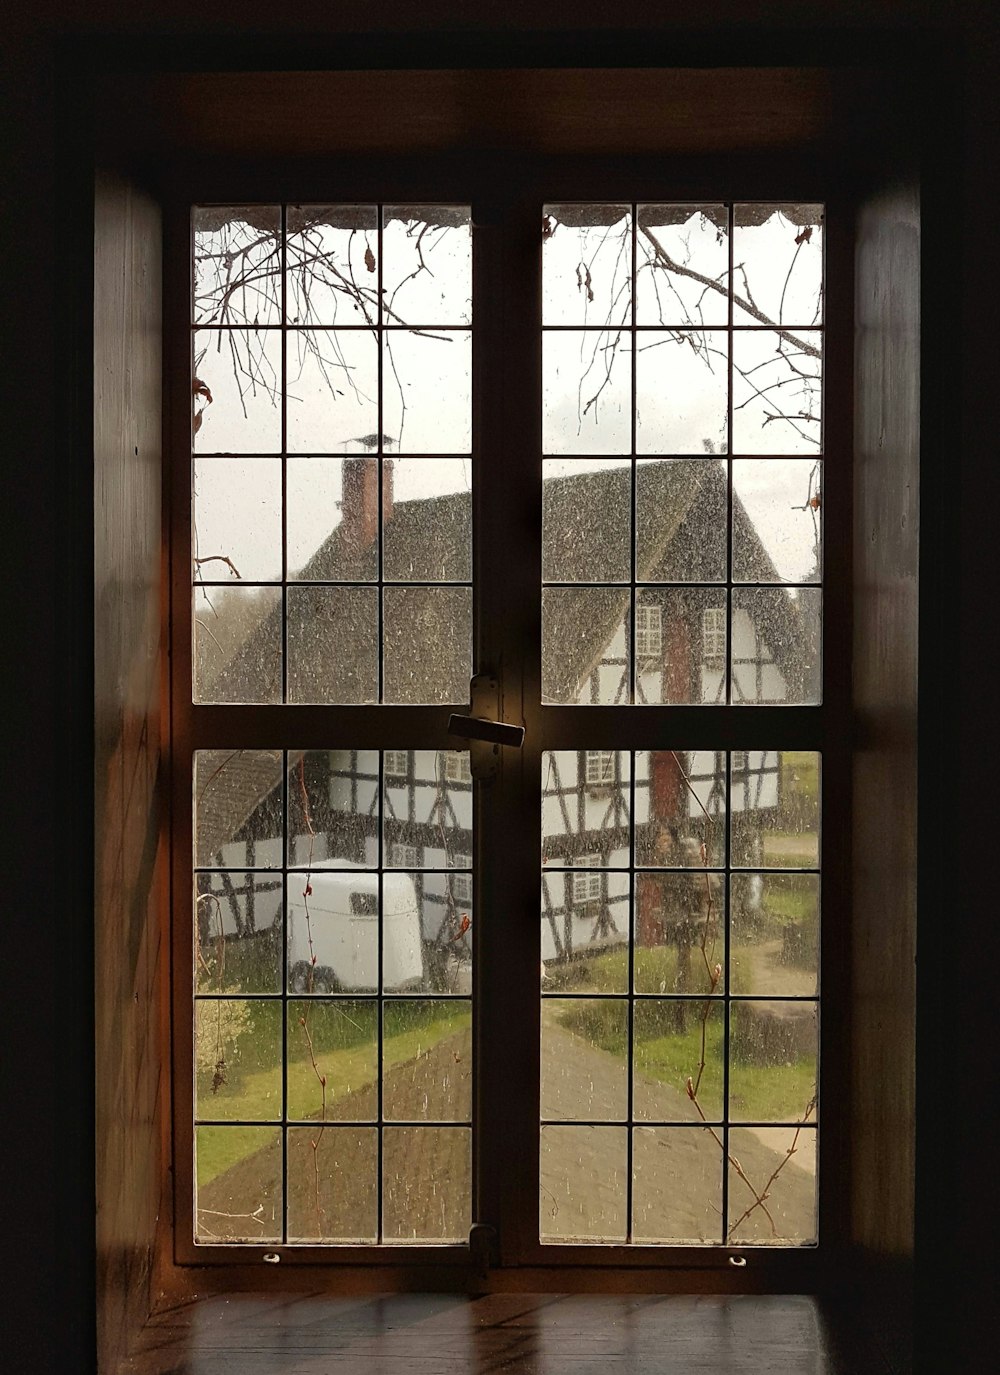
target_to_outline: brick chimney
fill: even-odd
[[[377,541],[379,486],[378,472],[379,458],[345,458],[343,465],[342,518],[342,535],[345,545],[359,552],[371,547]],[[393,517],[393,460],[381,460],[383,464],[382,503],[382,519],[384,525]]]

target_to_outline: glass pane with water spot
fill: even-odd
[[[435,872],[386,874],[383,880],[384,930],[383,990],[389,993],[472,994],[474,936],[473,877],[470,869],[463,872]],[[454,862],[472,865],[472,854],[453,854]]]
[[[376,324],[379,316],[379,298],[377,264],[378,244],[378,218],[375,206],[339,205],[290,205],[287,209],[285,312],[287,324],[327,326]]]
[[[376,340],[369,331],[294,329],[286,333],[286,376],[287,446],[289,453],[361,453],[374,450],[378,442],[378,365]]]
[[[725,331],[702,330],[696,331],[675,330],[662,332],[648,331],[636,336],[636,450],[642,454],[723,454],[727,452],[728,363],[729,343]]]
[[[640,582],[724,582],[727,568],[727,473],[724,461],[697,459],[693,460],[643,460],[636,464],[636,576]]]
[[[281,270],[280,245],[281,212],[278,206],[255,205],[239,207],[195,207],[192,213],[194,323],[235,326],[272,325],[280,322],[280,292]]]
[[[730,1049],[729,1114],[733,1121],[793,1123],[804,1119],[815,1120],[818,1046],[817,1003],[808,1000],[776,999],[764,1001],[742,999],[734,1003],[730,1012]]]
[[[383,463],[383,576],[386,581],[470,582],[472,575],[472,497],[471,460],[464,458],[399,458]]]
[[[708,1120],[720,1123],[723,1116],[724,1012],[722,999],[667,999],[641,999],[635,1003],[633,1033],[633,1113],[637,1119],[664,1121]]]
[[[374,582],[378,576],[379,500],[385,508],[386,496],[379,493],[377,460],[368,458],[290,457],[286,463],[287,555],[289,580]]]
[[[815,1244],[818,1238],[817,1196],[817,1127],[804,1126],[796,1132],[796,1127],[733,1128],[729,1138],[729,1202],[727,1224],[727,1244],[750,1245]]]
[[[202,993],[279,993],[281,986],[281,953],[284,919],[284,882],[277,874],[228,871],[199,871],[195,877],[193,925],[195,945],[195,989]]]
[[[738,868],[813,869],[819,866],[821,773],[819,753],[804,751],[733,751],[731,758],[731,864]]]
[[[599,459],[556,459],[543,461],[543,581],[566,582],[629,582],[631,575],[631,464],[629,460]]]
[[[818,986],[819,918],[819,876],[814,874],[742,873],[733,875],[732,886],[730,963],[735,991],[745,994],[807,997],[815,996]]]
[[[205,1244],[243,1242],[256,1243],[280,1240],[282,1233],[282,1150],[281,1133],[273,1128],[254,1126],[195,1126],[195,1242]]]
[[[378,1121],[378,1008],[375,1000],[327,999],[314,997],[288,1001],[286,1038],[287,1112],[288,1120]],[[326,951],[322,946],[322,931],[317,931],[317,953],[319,957],[313,992],[318,992],[319,984],[328,985],[337,978],[326,973]]]
[[[195,867],[280,868],[282,862],[283,806],[283,752],[279,750],[204,750],[195,752],[193,790]]]
[[[631,596],[628,588],[577,588],[545,587],[542,593],[542,699],[544,703],[575,705],[628,703],[630,699],[629,629]]]
[[[721,868],[725,862],[726,761],[724,752],[702,751],[637,751],[635,762],[636,779],[635,863],[642,866],[686,869]]]
[[[314,1124],[308,1127],[290,1128],[287,1133],[287,1222],[289,1243],[340,1244],[375,1242],[378,1233],[377,1128]]]
[[[623,993],[628,991],[628,922],[630,883],[628,872],[599,870],[600,853],[578,855],[575,862],[590,861],[592,866],[582,869],[563,869],[543,875],[541,902],[541,989],[543,993]]]
[[[468,701],[472,664],[472,589],[468,587],[386,587],[383,592],[383,700],[388,703],[432,704],[437,703],[461,704]]]
[[[383,1132],[383,1237],[386,1242],[411,1243],[467,1242],[472,1220],[471,1189],[471,1130],[465,1127],[386,1127]]]
[[[278,1120],[282,1116],[280,1001],[272,1000],[198,997],[195,1003],[195,1116],[197,1121],[235,1120],[263,1122]]]
[[[541,1127],[540,1152],[541,1167],[539,1207],[541,1241],[550,1243],[595,1242],[623,1243],[627,1233],[627,1191],[628,1157],[626,1127],[545,1125]]]
[[[378,985],[379,936],[379,902],[378,881],[376,875],[355,871],[336,873],[323,871],[289,873],[287,888],[287,966],[289,991],[300,995],[375,992]]]
[[[632,217],[629,205],[607,204],[552,204],[543,206],[542,249],[542,325],[621,325],[631,323],[632,299]]]
[[[237,586],[207,589],[195,586],[193,596],[193,699],[195,703],[248,704],[281,702],[281,592],[280,588]]]
[[[725,702],[725,589],[673,588],[638,588],[635,609],[635,700],[640,704],[716,704]]]
[[[458,205],[385,206],[383,213],[383,249],[382,282],[385,325],[455,326],[472,324],[472,228],[470,207]]]
[[[633,1155],[632,1240],[638,1243],[657,1244],[719,1244],[722,1240],[722,1173],[723,1155],[720,1142],[703,1126],[684,1127],[638,1127],[633,1132]]]
[[[728,208],[724,205],[640,204],[637,213],[637,323],[641,325],[696,326],[726,325],[728,321],[729,225]]]
[[[724,985],[725,876],[711,871],[694,869],[684,872],[637,872],[635,876],[634,920],[634,986],[637,993],[669,995],[722,993]]]
[[[822,335],[817,331],[802,330],[791,334],[757,330],[736,332],[733,341],[733,453],[738,454],[820,454],[822,443]]]
[[[630,454],[632,447],[631,335],[621,330],[591,330],[543,331],[543,453],[550,455]]]
[[[287,865],[313,871],[320,869],[376,868],[378,860],[378,751],[346,750],[289,751],[287,846]]]
[[[473,785],[467,751],[386,751],[384,755],[383,838],[383,862],[386,869],[466,869],[474,852],[473,823]]]
[[[814,204],[741,203],[734,207],[734,261],[738,264],[734,295],[734,322],[738,324],[769,324],[808,327],[823,323],[823,205]]]
[[[821,577],[821,460],[764,460],[734,460],[732,465],[733,491],[732,531],[733,579],[737,582],[762,582],[817,583]]]
[[[192,418],[193,448],[200,453],[239,454],[251,453],[276,454],[281,452],[282,342],[280,331],[259,329],[196,330],[193,337],[193,403]]]
[[[386,1121],[470,1122],[471,1116],[472,1061],[472,1032],[471,1003],[461,999],[393,999],[383,1004],[383,1114]]]
[[[731,687],[733,704],[818,704],[821,700],[821,591],[812,588],[774,589],[737,589],[732,595]]]
[[[541,1115],[544,1120],[620,1121],[628,1116],[628,1067],[629,1009],[627,1000],[611,998],[547,998],[543,999],[541,1037]]]
[[[391,329],[383,337],[383,368],[382,379],[384,448],[403,454],[470,454],[472,445],[471,394],[471,331],[439,328],[432,333]]]
[[[245,580],[252,583],[280,580],[282,535],[282,476],[280,459],[215,457],[196,460],[193,466],[192,505],[193,533],[193,577],[195,582],[226,583]]]
[[[378,651],[378,594],[376,589],[345,587],[290,587],[287,592],[288,701],[292,703],[375,703],[378,697],[377,655]]]
[[[601,868],[628,867],[630,854],[631,758],[628,751],[602,750],[544,751],[542,758],[542,863],[550,868],[579,865],[581,855],[592,856],[586,863]]]

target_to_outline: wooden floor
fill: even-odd
[[[880,1375],[903,1368],[888,1362],[874,1333],[849,1315],[837,1314],[807,1296],[632,1296],[497,1294],[484,1297],[420,1294],[350,1298],[307,1296],[205,1298],[154,1316],[144,1331],[141,1347],[122,1369],[133,1375],[351,1375],[522,1375],[767,1375]]]

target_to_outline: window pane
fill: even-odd
[[[816,1243],[817,1235],[816,1148],[817,1128],[805,1125],[797,1134],[794,1127],[770,1128],[737,1128],[730,1132],[729,1194],[727,1238],[728,1243],[767,1245]],[[766,1202],[760,1201],[765,1184],[776,1172],[780,1173],[768,1186]],[[787,1154],[794,1143],[794,1155]],[[740,1170],[733,1162],[740,1161]]]
[[[627,867],[629,860],[631,755],[626,751],[545,751],[542,760],[542,863],[551,867],[573,866],[581,854],[598,854],[602,867]]]
[[[193,611],[194,650],[194,701],[200,703],[265,703],[281,701],[281,590],[277,588],[232,586],[207,589],[195,587]]]
[[[471,450],[471,332],[439,328],[433,334],[392,329],[384,337],[383,366],[383,423],[397,451],[406,454],[468,454]]]
[[[765,703],[816,704],[821,700],[821,592],[817,589],[800,588],[787,591],[783,589],[745,589],[732,592],[732,632],[731,689],[733,703]]]
[[[292,703],[355,703],[376,702],[378,697],[378,611],[376,589],[342,587],[289,587],[287,597],[288,699]]]
[[[728,341],[725,331],[674,331],[668,332],[646,332],[636,339],[636,450],[643,454],[723,454],[727,451]]]
[[[374,206],[329,205],[290,205],[287,209],[286,270],[286,318],[289,325],[361,325],[378,322],[379,302],[376,257],[378,251],[377,212]]]
[[[697,1244],[718,1244],[722,1239],[722,1149],[707,1129],[700,1127],[640,1128],[633,1131],[633,1240],[638,1243]]]
[[[810,997],[817,992],[819,932],[819,877],[812,874],[747,873],[734,875],[732,883],[732,943],[730,955],[735,991],[748,994]]]
[[[194,908],[196,991],[204,993],[276,993],[281,987],[281,949],[284,914],[283,882],[280,877],[265,873],[257,874],[229,870],[218,872],[199,872],[196,876]]]
[[[408,1121],[469,1122],[471,1118],[472,1047],[471,1004],[465,1000],[395,999],[383,1005],[383,1072],[385,1079],[383,1110],[385,1120]]]
[[[208,750],[195,752],[193,790],[195,867],[264,868],[281,867],[283,824],[283,756],[280,750]]]
[[[462,703],[468,700],[470,679],[472,675],[472,604],[471,587],[394,587],[383,592],[384,636],[384,701],[399,703]]]
[[[543,336],[543,452],[550,455],[573,454],[628,454],[631,450],[631,345],[623,331],[595,330],[546,331]]]
[[[252,583],[281,580],[282,517],[281,472],[280,459],[214,457],[195,461],[193,477],[194,582],[221,583],[246,580]]]
[[[376,339],[369,331],[295,329],[286,334],[287,394],[287,449],[293,453],[357,452],[374,449],[377,443],[378,417],[378,368]]]
[[[761,324],[760,313],[777,324],[805,327],[821,324],[823,309],[823,209],[822,205],[761,203],[735,205],[734,257],[740,268],[737,275],[734,305],[736,323]],[[757,312],[747,308],[751,304],[757,307]]]
[[[725,205],[640,205],[637,216],[637,323],[641,325],[724,325],[728,323],[729,213]]]
[[[197,323],[223,325],[269,325],[278,323],[280,316],[280,235],[281,213],[279,207],[254,205],[241,207],[195,207],[192,216],[194,243],[193,255],[194,305],[193,320]]]
[[[404,1243],[468,1241],[471,1224],[471,1133],[467,1127],[386,1127],[383,1133],[383,1234],[385,1240]]]
[[[274,1128],[237,1126],[195,1126],[195,1240],[207,1244],[280,1240],[282,1231],[281,1135]]]
[[[290,1128],[287,1133],[288,1182],[288,1242],[340,1244],[375,1242],[378,1234],[378,1198],[377,1183],[378,1133],[376,1128],[316,1125],[302,1128]]]
[[[246,329],[196,330],[193,339],[193,376],[194,380],[193,447],[200,453],[240,454],[251,453],[278,453],[281,449],[282,339],[278,330]]]
[[[664,460],[638,462],[636,472],[636,577],[643,582],[718,582],[726,580],[727,478],[725,464],[711,460]]]
[[[623,1242],[626,1236],[628,1151],[626,1128],[597,1126],[542,1126],[541,1131],[540,1232],[542,1242]]]
[[[379,492],[377,459],[308,457],[287,459],[286,468],[288,578],[306,581],[377,581],[378,574],[379,502],[383,502],[383,515],[391,502],[391,488]]]
[[[817,331],[799,331],[791,336],[765,330],[735,333],[733,345],[733,451],[737,454],[778,454],[819,453],[821,446],[822,337]]]
[[[626,1060],[629,1032],[627,1001],[604,998],[567,999],[551,997],[544,1000],[541,1037],[541,1113],[543,1120],[620,1121],[628,1116],[628,1089]]]
[[[383,544],[383,575],[386,581],[423,581],[436,582],[471,581],[472,572],[472,485],[469,459],[458,458],[400,459],[383,463],[383,489],[390,495],[384,509]]]
[[[382,280],[385,324],[438,325],[469,325],[472,319],[472,230],[470,209],[466,206],[420,206],[386,206],[384,216]]]
[[[734,460],[733,465],[733,581],[811,583],[821,580],[821,462],[817,460]]]
[[[631,574],[631,464],[626,460],[544,460],[543,466],[543,582],[580,582],[629,581]]]
[[[195,1116],[200,1121],[232,1119],[262,1122],[279,1120],[282,1112],[280,1002],[238,998],[199,997],[195,1003]]]
[[[544,703],[581,704],[619,703],[630,701],[629,626],[630,597],[628,589],[600,588],[575,589],[546,587],[542,597],[542,699]]]
[[[605,325],[630,322],[631,313],[632,237],[629,205],[572,204],[544,206],[542,239],[543,325]]]

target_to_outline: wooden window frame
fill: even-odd
[[[175,760],[186,761],[200,748],[317,748],[448,749],[447,707],[192,706],[191,701],[187,284],[190,205],[290,201],[472,203],[477,246],[474,250],[473,403],[476,462],[474,485],[474,665],[502,667],[499,705],[502,718],[526,726],[524,750],[503,753],[498,782],[475,799],[476,1000],[484,1024],[505,1027],[504,1039],[476,1038],[474,1219],[496,1229],[490,1243],[455,1247],[195,1247],[185,1234],[185,1205],[192,1198],[190,1086],[181,1070],[192,1063],[190,1014],[191,836],[187,764],[172,770],[172,862],[174,1259],[179,1265],[238,1266],[261,1250],[280,1251],[284,1265],[417,1277],[424,1283],[465,1282],[471,1273],[556,1266],[572,1288],[586,1272],[686,1276],[698,1287],[738,1288],[730,1258],[750,1255],[755,1284],[768,1289],[813,1289],[838,1268],[848,1242],[850,1030],[827,1017],[821,1033],[824,1100],[835,1105],[824,1118],[818,1248],[541,1245],[533,1170],[538,1154],[538,988],[518,968],[497,924],[483,920],[485,894],[503,894],[503,908],[537,932],[540,837],[522,830],[524,816],[540,816],[542,749],[804,749],[823,754],[823,827],[821,849],[824,895],[821,953],[826,1006],[836,1007],[848,990],[850,756],[845,746],[850,716],[853,201],[831,158],[776,153],[765,158],[706,157],[693,167],[690,159],[447,157],[327,160],[307,166],[252,166],[207,157],[175,179],[168,198],[166,253],[167,504],[171,543],[171,740]],[[823,701],[820,706],[541,706],[541,486],[539,221],[545,202],[637,200],[691,202],[722,199],[824,202],[828,209],[825,386],[825,542]],[[510,521],[510,491],[523,493],[522,519]],[[504,835],[504,846],[484,844],[485,835]],[[502,578],[490,553],[502,548]]]

